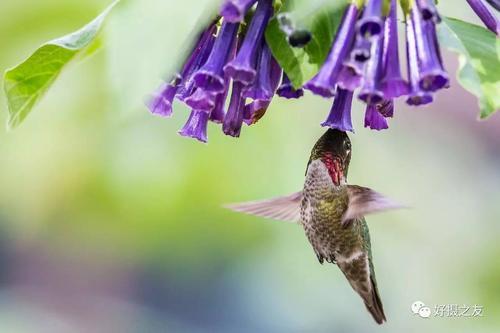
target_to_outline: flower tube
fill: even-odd
[[[198,140],[198,141],[206,143],[207,141],[207,128],[209,113],[202,111],[193,110],[190,115],[187,122],[182,129],[178,132],[181,136],[190,137]]]
[[[441,22],[441,18],[438,12],[435,4],[435,0],[417,0],[417,4],[420,9],[422,16],[424,20],[432,20],[436,23],[437,23]]]
[[[345,132],[349,131],[354,132],[351,119],[351,109],[353,96],[353,92],[351,91],[340,88],[337,88],[336,96],[333,103],[331,110],[327,118],[320,126],[329,127],[333,129],[337,129]]]
[[[398,42],[397,23],[397,0],[391,0],[390,12],[388,17],[385,22],[384,29],[384,40],[383,63],[384,68],[383,71],[383,76],[381,84],[381,88],[385,98],[396,98],[409,93],[409,87],[407,82],[403,78],[401,74],[398,48],[399,48]]]
[[[248,98],[257,99],[271,99],[274,94],[271,75],[272,57],[271,51],[265,42],[264,42],[262,47],[262,51],[258,63],[258,69],[256,78],[254,82],[244,93],[244,97]]]
[[[432,94],[421,89],[419,83],[420,79],[419,66],[417,55],[417,45],[415,39],[414,29],[412,20],[407,17],[406,24],[406,37],[407,61],[408,75],[410,82],[410,93],[408,98],[406,102],[410,105],[422,105],[426,104],[431,103],[433,99]]]
[[[194,49],[183,68],[180,74],[181,81],[178,88],[176,95],[177,98],[182,101],[193,93],[195,87],[192,78],[193,73],[197,71],[207,60],[213,47],[215,40],[216,24],[212,23],[205,31],[200,38]]]
[[[355,4],[350,3],[347,7],[333,43],[332,47],[326,60],[318,74],[305,85],[304,88],[309,90],[315,94],[325,97],[332,97],[335,93],[335,88],[339,74],[342,68],[343,63],[346,56],[350,50],[355,33],[355,25],[358,14],[358,9]]]
[[[172,106],[173,102],[177,89],[177,82],[171,83],[166,83],[160,88],[158,92],[151,96],[146,104],[149,109],[151,113],[157,115],[161,117],[170,117],[172,114]]]
[[[373,42],[372,47],[372,55],[370,59],[367,63],[365,69],[364,82],[358,97],[366,103],[369,104],[375,104],[380,102],[383,98],[383,94],[380,88],[380,79],[383,63],[382,55],[383,51],[383,38],[379,38]]]
[[[288,76],[283,71],[283,77],[282,82],[277,91],[277,95],[284,98],[289,99],[297,99],[303,96],[304,92],[303,89],[295,89],[292,84]]]
[[[383,0],[366,0],[366,3],[361,19],[358,21],[357,26],[358,33],[361,38],[369,39],[373,37],[379,36],[382,32],[383,27],[384,23],[382,15],[382,9]]]
[[[195,110],[200,111],[210,112],[214,108],[217,95],[213,93],[205,91],[205,90],[198,88],[191,96],[187,97],[184,101],[188,106]]]
[[[387,129],[388,125],[387,121],[383,115],[379,113],[379,112],[376,105],[367,105],[366,111],[365,114],[364,126],[373,130],[378,130]]]
[[[275,59],[271,57],[270,66],[269,70],[265,73],[269,77],[270,91],[269,89],[270,95],[268,96],[264,94],[256,96],[253,101],[245,106],[244,111],[244,122],[248,125],[254,124],[263,117],[267,110],[277,89],[281,79],[282,75],[282,70],[281,68]]]
[[[448,74],[444,71],[439,54],[439,49],[434,41],[435,41],[435,24],[431,21],[424,21],[418,7],[414,5],[411,10],[411,18],[415,39],[420,76],[419,83],[420,87],[425,91],[435,91],[447,86],[449,81]]]
[[[248,10],[254,5],[257,0],[227,0],[223,2],[220,10],[220,14],[226,21],[234,23],[242,22],[243,21]]]
[[[253,84],[256,76],[256,71],[255,66],[259,57],[258,52],[261,49],[264,32],[272,13],[272,0],[259,0],[256,11],[253,17],[240,49],[237,54],[236,58],[224,66],[224,73],[229,77],[236,81],[240,81],[245,85]]]
[[[206,63],[195,73],[193,77],[196,87],[201,88],[207,91],[215,93],[222,93],[225,88],[225,82],[224,78],[223,67],[232,52],[239,26],[239,24],[235,23],[224,22],[215,41],[215,43]]]
[[[500,35],[500,23],[498,18],[487,6],[483,1],[479,0],[467,0],[468,3],[473,10],[489,30],[496,34],[497,36]]]
[[[223,132],[227,135],[239,138],[243,121],[243,111],[244,113],[245,100],[242,96],[244,85],[240,82],[234,80],[232,89],[232,93],[229,107],[224,119],[223,124]]]

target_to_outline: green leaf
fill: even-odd
[[[73,33],[46,43],[40,47],[30,56],[25,61],[13,68],[6,71],[4,75],[4,89],[7,99],[9,112],[8,125],[11,128],[18,126],[26,117],[45,94],[57,78],[66,65],[77,56],[85,57],[91,55],[95,50],[93,46],[97,46],[99,43],[98,34],[106,18],[111,10],[120,0],[115,0],[107,9],[91,22],[79,30]]]
[[[266,31],[266,39],[274,56],[283,68],[293,84],[296,88],[300,87],[317,73],[324,62],[331,48],[336,32],[341,20],[347,1],[343,0],[333,2],[320,0],[312,0],[308,1],[296,1],[292,2],[284,9],[294,28],[299,29],[306,29],[310,31],[312,35],[312,41],[304,48],[294,48],[289,45],[286,34],[281,29],[278,21],[276,18],[271,21]]]
[[[478,97],[481,112],[479,117],[483,119],[491,115],[500,109],[500,40],[490,31],[482,27],[453,18],[444,18],[443,23],[439,25],[438,34],[441,45],[459,54],[459,69],[457,75],[459,83],[466,89]]]
[[[312,40],[306,47],[306,51],[310,56],[311,62],[318,65],[322,65],[326,59],[331,48],[336,32],[341,20],[344,7],[340,7],[335,10],[322,10],[317,13],[309,25],[310,25],[310,31],[312,35]]]
[[[274,18],[267,27],[266,34],[266,39],[270,48],[272,53],[290,79],[294,87],[297,88],[301,87],[306,81],[313,77],[317,70],[317,68],[310,63],[308,54],[304,51],[306,49],[294,48],[289,45],[286,34],[280,29],[278,21]]]

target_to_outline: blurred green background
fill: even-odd
[[[153,91],[176,62],[188,36],[210,4],[208,0],[130,0],[117,7],[102,35],[105,47],[91,59],[72,64],[23,125],[13,131],[0,130],[0,332],[375,332],[498,332],[500,321],[500,115],[495,115],[485,122],[476,121],[478,110],[476,100],[453,80],[451,89],[440,92],[431,107],[415,109],[400,103],[389,131],[373,132],[362,128],[362,105],[354,105],[353,157],[349,182],[373,188],[408,205],[411,209],[369,217],[377,279],[389,322],[378,328],[337,268],[331,264],[320,266],[300,227],[238,214],[222,209],[221,204],[277,196],[300,190],[310,149],[323,130],[319,125],[329,111],[329,102],[309,95],[298,101],[275,100],[265,118],[255,126],[244,128],[241,139],[226,138],[215,125],[210,125],[208,146],[176,135],[189,111],[177,103],[174,118],[167,120],[151,116],[143,105],[144,96]],[[4,0],[0,2],[0,71],[17,64],[41,43],[80,28],[108,4],[108,0]],[[419,299],[428,305],[451,304],[483,305],[483,318],[418,318],[411,313],[410,305]],[[439,1],[443,13],[477,22],[470,10],[451,1]],[[458,62],[454,54],[444,52],[448,71],[455,72]],[[0,122],[6,121],[6,104],[2,94]]]

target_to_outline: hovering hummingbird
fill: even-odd
[[[278,220],[298,222],[302,225],[320,263],[326,261],[337,265],[344,274],[352,287],[362,298],[367,309],[378,324],[382,324],[386,319],[377,286],[374,270],[369,232],[364,216],[368,214],[390,209],[402,208],[399,204],[368,188],[347,184],[347,176],[351,155],[351,143],[347,133],[329,128],[326,133],[318,140],[313,149],[307,166],[305,183],[302,191],[283,197],[266,200],[228,205],[227,207],[236,211]]]

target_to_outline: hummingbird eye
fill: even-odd
[[[344,144],[344,148],[348,154],[349,152],[350,154],[351,148],[351,143],[349,141],[345,141]]]

